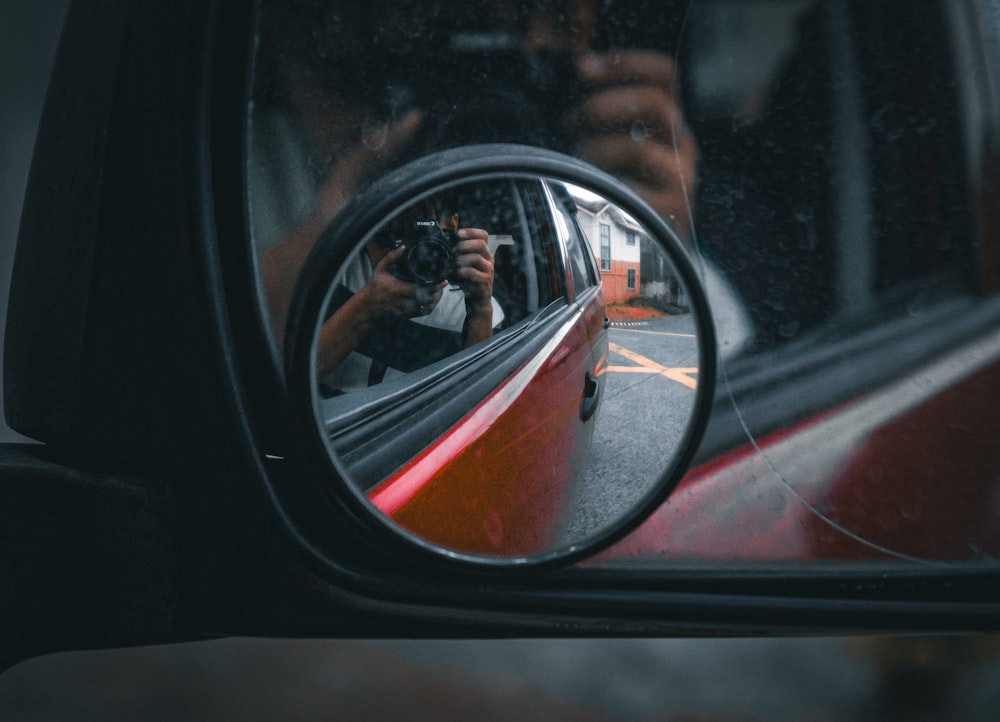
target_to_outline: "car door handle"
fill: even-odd
[[[584,395],[580,415],[582,421],[587,422],[596,412],[600,403],[601,387],[600,380],[589,371],[585,377],[585,382]]]

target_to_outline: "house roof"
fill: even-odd
[[[633,218],[615,205],[601,198],[585,199],[575,198],[578,208],[592,216],[607,218],[620,227],[641,232],[643,231],[642,226]]]

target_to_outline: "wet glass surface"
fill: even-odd
[[[615,3],[464,4],[458,11],[444,1],[401,10],[373,4],[366,10],[329,13],[324,4],[304,2],[293,12],[265,2],[250,159],[251,209],[265,302],[280,344],[286,296],[306,249],[335,211],[386,168],[446,146],[486,141],[520,142],[557,149],[593,163],[628,183],[678,231],[696,258],[710,299],[720,342],[720,393],[699,459],[683,489],[684,501],[672,500],[608,560],[729,559],[754,560],[992,560],[997,552],[997,455],[983,430],[1000,422],[982,399],[995,385],[998,340],[987,333],[997,319],[996,281],[983,257],[975,195],[989,163],[992,93],[979,44],[978,8],[927,2],[914,11],[900,4],[704,0],[690,3]],[[634,369],[639,330],[614,325],[609,332],[609,384],[626,383]],[[597,229],[591,243],[601,265],[616,262]],[[614,420],[619,427],[656,422],[639,414]],[[630,446],[641,460],[641,442],[607,439],[606,446]],[[955,480],[957,493],[942,489],[943,477]],[[738,456],[727,468],[707,462]],[[307,26],[311,43],[295,40]]]
[[[916,719],[993,720],[1000,698],[1000,667],[992,638],[885,640],[707,640],[419,642],[332,642],[228,640],[189,645],[53,655],[22,663],[0,676],[0,719],[30,722],[34,720],[233,719],[329,719],[333,715],[358,719],[427,714],[427,719],[579,719],[801,720],[909,720]],[[7,46],[24,58],[22,79],[45,67],[41,60],[56,39],[56,29],[65,3],[51,0],[27,4],[29,18],[10,19],[19,4],[0,5],[0,27],[25,42]],[[36,117],[42,93],[27,93],[17,85],[2,113],[30,119]],[[738,554],[721,542],[718,548],[736,558]],[[5,172],[17,173],[14,163],[0,165]],[[17,204],[7,204],[2,213],[16,213]],[[21,188],[23,177],[10,184]],[[5,141],[19,136],[6,132]]]
[[[676,52],[688,79],[684,108],[701,153],[693,226],[698,250],[731,286],[750,322],[751,334],[738,353],[724,356],[720,395],[706,447],[731,449],[726,463],[699,467],[653,519],[609,558],[617,561],[738,558],[747,561],[871,559],[915,563],[961,561],[991,562],[998,552],[995,513],[997,457],[983,432],[997,423],[980,395],[997,393],[996,296],[980,293],[976,256],[977,238],[974,193],[981,180],[983,107],[985,70],[975,44],[975,17],[929,3],[901,23],[900,6],[888,2],[875,9],[849,3],[694,3]],[[948,39],[937,31],[943,24],[955,33]],[[918,67],[912,47],[925,53]]]
[[[591,190],[546,176],[479,173],[474,179],[438,186],[358,231],[335,219],[318,244],[315,259],[335,258],[326,274],[312,261],[304,276],[329,285],[314,332],[311,372],[316,375],[315,414],[338,472],[366,507],[391,526],[449,553],[505,558],[537,557],[576,547],[613,530],[658,494],[690,443],[701,365],[698,335],[704,327],[691,303],[687,277],[675,266],[683,250],[664,228],[651,230],[624,208]],[[607,327],[614,323],[628,327],[629,347],[607,344]],[[608,366],[609,351],[627,358],[623,364]],[[341,264],[335,247],[354,243]]]

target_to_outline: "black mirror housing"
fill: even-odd
[[[210,175],[196,160],[205,157],[209,138],[198,104],[209,91],[202,60],[210,45],[212,11],[105,2],[97,12],[76,3],[68,16],[38,141],[21,228],[7,332],[7,413],[12,427],[76,458],[129,460],[160,452],[155,438],[173,446],[181,432],[204,415],[203,398],[224,383],[201,374],[219,335],[212,325],[225,315],[211,296],[206,275],[215,220],[206,216],[205,199],[211,197]],[[165,368],[173,368],[176,378],[164,378]]]
[[[664,555],[602,566],[599,559],[579,559],[575,567],[486,571],[431,559],[373,536],[356,507],[327,499],[305,480],[317,470],[299,454],[287,379],[265,316],[247,207],[248,106],[253,80],[256,7],[233,0],[162,2],[74,2],[65,29],[38,138],[20,231],[5,342],[5,412],[11,427],[40,443],[0,449],[0,528],[11,529],[0,549],[5,638],[13,639],[0,664],[58,649],[161,642],[228,634],[300,636],[537,636],[752,634],[819,632],[996,631],[1000,624],[1000,575],[989,552],[963,566],[935,560],[872,557],[768,561],[758,565]],[[828,406],[799,404],[796,417],[783,418],[784,406],[815,392],[810,374],[825,362],[862,356],[862,339],[842,355],[804,352],[751,359],[731,385],[722,375],[705,440],[695,459],[704,480],[738,453],[780,477],[748,426],[776,435],[876,392],[877,383],[841,391],[854,377],[836,367]],[[734,488],[751,500],[759,477],[748,473]],[[875,379],[884,359],[866,359],[863,371]],[[707,141],[724,126],[703,118]],[[995,289],[986,288],[975,302],[988,309]],[[703,521],[724,530],[726,510]],[[968,335],[988,336],[967,315]],[[984,240],[984,266],[996,248]],[[996,392],[984,374],[981,395]],[[729,209],[708,219],[724,225]]]

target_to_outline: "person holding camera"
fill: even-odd
[[[683,240],[689,238],[699,149],[682,113],[674,59],[663,51],[629,38],[599,39],[635,29],[619,17],[625,6],[585,0],[542,1],[520,5],[482,1],[467,3],[444,1],[445,15],[379,2],[351,9],[311,0],[296,0],[297,12],[276,12],[265,47],[272,74],[262,86],[266,101],[255,104],[257,136],[251,178],[256,237],[267,307],[278,344],[282,343],[287,312],[298,273],[314,243],[339,210],[386,168],[455,142],[526,142],[563,150],[624,180],[674,227]],[[388,271],[398,259],[391,249],[368,248],[371,274],[343,320],[346,344],[334,337],[339,319],[323,332],[321,368],[334,368],[345,355],[343,350],[378,318],[430,319],[451,291],[403,283]],[[462,346],[487,338],[499,319],[487,319],[486,287],[492,259],[479,234],[466,229],[456,277],[463,296]],[[537,69],[558,69],[554,82],[529,90],[521,76],[503,82],[496,73],[520,66]],[[448,37],[461,38],[468,27],[488,30],[469,37],[495,39],[495,50],[455,55]],[[493,74],[478,76],[468,70],[484,63]],[[667,12],[651,1],[640,4],[650,12]],[[428,71],[436,55],[442,75]],[[559,101],[558,88],[574,89]],[[500,41],[516,39],[510,49]]]
[[[373,237],[348,265],[332,302],[334,310],[322,327],[316,370],[321,379],[334,374],[330,384],[338,390],[381,383],[390,368],[398,372],[409,371],[490,338],[505,315],[493,296],[494,266],[485,229],[460,228],[458,213],[437,219],[439,214],[426,214],[423,222],[404,219]],[[400,227],[429,224],[433,225],[437,238],[404,237]],[[436,254],[448,257],[416,258],[413,252],[421,244],[429,245]]]

